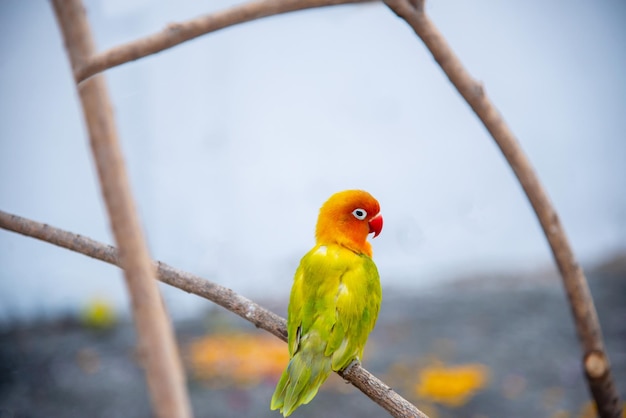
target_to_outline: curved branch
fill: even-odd
[[[605,353],[601,331],[595,307],[583,272],[577,261],[555,210],[540,182],[533,168],[514,135],[496,108],[486,94],[482,85],[473,79],[448,44],[443,36],[424,12],[423,0],[386,0],[385,2],[395,14],[406,21],[426,45],[451,82],[471,107],[487,129],[501,150],[522,186],[537,216],[547,238],[560,272],[568,298],[580,342],[584,353],[583,366],[591,392],[596,402],[600,416],[613,418],[621,416],[621,401],[612,377],[608,357]]]
[[[267,331],[284,341],[287,341],[286,320],[228,288],[175,268],[156,260],[155,265],[159,281],[209,300],[234,313],[258,327]],[[0,228],[44,241],[120,267],[120,259],[117,249],[89,238],[15,215],[0,211]],[[414,417],[421,418],[428,418],[426,415],[359,364],[355,364],[339,374],[395,417],[400,418]]]
[[[105,81],[103,77],[94,77],[77,89],[89,137],[90,145],[99,180],[101,192],[107,209],[110,226],[116,242],[120,249],[120,263],[123,270],[138,339],[138,345],[144,363],[146,380],[155,417],[192,417],[184,370],[176,344],[173,330],[156,282],[154,268],[143,236],[128,179]],[[62,34],[70,63],[74,71],[96,51],[90,28],[81,0],[52,0],[54,11]]]
[[[160,32],[147,36],[93,55],[75,70],[75,80],[79,83],[96,74],[116,66],[153,54],[203,35],[212,32],[237,24],[246,22],[265,17],[306,9],[343,4],[358,3],[373,0],[260,0],[238,5],[228,9],[179,23],[172,23]]]

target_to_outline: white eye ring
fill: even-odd
[[[365,209],[358,208],[354,210],[353,209],[352,213],[355,218],[359,220],[364,220],[367,216],[367,211],[363,210]]]

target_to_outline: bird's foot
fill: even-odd
[[[356,358],[345,368],[342,371],[342,377],[350,373],[353,368],[357,366],[360,366],[360,360],[357,358]],[[346,383],[350,383],[349,381],[344,378],[344,380]]]

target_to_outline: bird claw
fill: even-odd
[[[349,373],[352,368],[356,366],[360,366],[360,360],[357,358],[356,357],[343,371],[344,375],[345,374]]]

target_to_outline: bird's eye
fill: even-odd
[[[355,218],[359,220],[363,220],[366,218],[367,214],[367,213],[364,209],[358,208],[352,212],[352,213]]]

